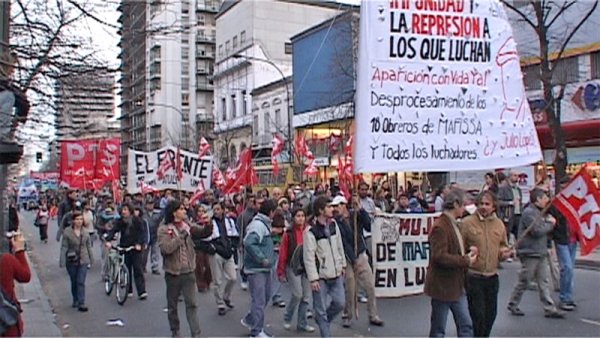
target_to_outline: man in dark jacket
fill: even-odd
[[[519,316],[525,315],[518,307],[523,294],[531,280],[535,279],[537,283],[540,296],[544,306],[545,317],[552,318],[563,318],[564,314],[557,309],[551,296],[548,282],[550,277],[547,246],[548,242],[548,235],[553,229],[557,223],[556,219],[550,215],[544,215],[541,211],[547,206],[550,201],[548,194],[543,189],[535,188],[530,193],[530,205],[525,209],[520,221],[519,230],[519,234],[520,238],[517,246],[517,255],[521,261],[522,266],[519,275],[518,282],[513,291],[509,302],[508,309],[512,315]]]
[[[431,254],[427,271],[424,290],[425,294],[431,297],[431,304],[432,310],[429,337],[439,337],[444,336],[448,311],[452,312],[457,328],[458,337],[473,337],[472,321],[469,313],[465,287],[467,268],[476,261],[478,252],[476,247],[465,248],[458,224],[457,219],[463,215],[464,211],[465,193],[455,188],[446,197],[443,204],[443,213],[435,222],[429,235]]]
[[[519,171],[511,170],[508,177],[502,183],[499,188],[498,194],[499,206],[499,216],[505,224],[508,237],[512,233],[516,240],[518,233],[518,229],[523,208],[522,197],[522,191],[518,185],[519,177]]]
[[[351,321],[356,309],[356,286],[357,282],[362,288],[366,290],[368,300],[367,304],[369,315],[369,320],[372,325],[383,326],[384,322],[379,318],[376,303],[374,279],[373,272],[369,264],[366,249],[366,243],[362,230],[371,231],[371,222],[369,214],[363,208],[348,210],[347,201],[345,197],[341,196],[336,196],[333,200],[334,212],[338,226],[342,235],[344,250],[347,262],[345,274],[345,295],[346,303],[343,318],[343,326],[347,328],[351,326]],[[359,204],[356,202],[355,207]]]
[[[263,198],[255,198],[255,196],[250,193],[246,195],[246,208],[237,218],[236,223],[237,227],[240,231],[240,238],[244,238],[246,234],[246,229],[248,225],[252,220],[257,213],[259,208],[263,201]],[[241,282],[241,288],[246,291],[248,287],[247,277],[242,266],[240,270]],[[241,245],[241,251],[240,260],[242,263],[244,259],[243,257],[244,251],[242,243]]]
[[[152,274],[159,275],[159,262],[160,250],[158,246],[157,235],[158,228],[164,217],[164,215],[159,208],[155,208],[155,204],[152,200],[148,200],[145,205],[146,211],[143,216],[148,225],[149,235],[148,247],[144,250],[143,255],[142,263],[145,271],[149,257],[150,258]]]

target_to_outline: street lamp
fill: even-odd
[[[288,132],[287,139],[289,155],[289,159],[290,163],[293,163],[292,140],[291,142],[292,134],[292,118],[290,108],[290,92],[288,82],[286,76],[277,64],[268,59],[254,57],[252,56],[248,56],[237,53],[231,56],[235,59],[245,59],[249,61],[255,61],[267,63],[277,70],[277,71],[281,76],[285,86],[286,92],[286,113],[288,117]]]

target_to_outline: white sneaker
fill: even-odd
[[[283,326],[285,330],[290,330],[292,325],[291,326],[291,322],[284,321],[284,322]]]
[[[245,321],[245,318],[242,318],[240,321],[241,325],[248,329],[249,330],[251,330],[252,327]]]
[[[514,262],[513,261],[513,258],[507,258],[506,261],[510,263]]]
[[[298,327],[298,331],[303,332],[311,333],[315,331],[316,330],[315,327],[309,326],[311,325],[306,325],[305,327],[299,328]]]
[[[253,337],[268,338],[274,337],[273,336],[268,334],[263,330],[257,335]]]
[[[241,282],[241,289],[243,290],[247,290],[248,288],[248,283],[246,282]]]

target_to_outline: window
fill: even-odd
[[[541,89],[540,72],[540,64],[532,65],[523,67],[522,72],[523,70],[523,77],[524,85],[526,90],[537,90]]]
[[[236,163],[237,161],[237,153],[236,148],[234,144],[233,143],[230,147],[230,163]]]
[[[578,56],[561,59],[553,63],[553,70],[552,83],[558,85],[562,85],[577,82],[579,78],[579,68],[578,57]]]
[[[160,61],[161,55],[161,47],[159,46],[153,46],[150,51],[150,58],[151,62],[156,61]]]
[[[238,46],[238,38],[236,35],[234,38],[233,36],[232,45],[233,50],[236,50]]]
[[[188,75],[189,71],[189,63],[187,62],[182,62],[182,66],[181,71],[182,75]]]
[[[182,105],[187,106],[189,105],[189,94],[183,94],[181,95]]]
[[[268,112],[266,112],[264,116],[264,132],[266,133],[270,133],[271,131],[270,117],[270,113]]]
[[[275,112],[275,128],[282,128],[281,121],[281,111],[280,109],[276,109]]]
[[[236,95],[234,94],[232,95],[231,96],[231,101],[232,103],[231,108],[232,106],[231,112],[232,118],[236,118],[237,114],[236,106]]]
[[[223,45],[221,45],[223,44],[219,45],[218,50],[218,55],[219,57],[223,57]]]
[[[198,25],[204,25],[205,23],[205,17],[203,13],[197,13],[197,19]]]
[[[222,121],[226,121],[227,115],[226,98],[222,97],[224,98],[221,98],[221,109]]]
[[[258,136],[259,128],[259,119],[257,115],[256,114],[253,118],[253,132],[254,136]]]
[[[241,94],[243,99],[242,113],[244,116],[247,115],[248,111],[247,110],[247,99],[246,90],[242,90]]]
[[[591,79],[600,79],[600,50],[596,52],[590,54],[591,62]]]
[[[230,41],[228,41],[230,40],[226,41],[225,53],[228,55],[230,52]]]
[[[245,43],[246,39],[246,32],[245,30],[240,33],[240,44],[242,47]]]
[[[182,60],[188,60],[189,58],[189,47],[182,47],[181,50],[181,56]]]
[[[292,49],[292,44],[290,42],[286,42],[284,45],[284,53],[287,55],[291,55],[292,53],[293,47]]]

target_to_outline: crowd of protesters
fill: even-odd
[[[104,261],[109,244],[118,238],[120,247],[135,247],[125,255],[125,262],[130,271],[129,292],[132,296],[134,284],[139,299],[144,300],[151,296],[145,285],[145,273],[165,274],[169,326],[174,337],[182,336],[177,307],[179,299],[183,298],[191,336],[199,336],[201,332],[196,293],[212,291],[217,313],[224,317],[236,306],[231,297],[233,288],[239,283],[241,289],[249,291],[251,305],[241,322],[252,336],[266,337],[264,311],[268,304],[283,308],[281,323],[286,330],[292,330],[294,315],[297,332],[312,332],[316,330],[308,320],[313,317],[322,337],[331,336],[331,321],[341,314],[343,327],[350,328],[355,317],[357,302],[367,303],[369,324],[379,326],[385,325],[377,310],[371,254],[371,228],[377,213],[441,213],[429,235],[431,251],[424,292],[431,297],[431,317],[430,336],[444,336],[448,311],[453,313],[459,336],[490,336],[497,311],[499,281],[498,272],[502,261],[519,257],[522,267],[518,282],[508,303],[508,311],[515,316],[525,315],[518,307],[523,292],[535,279],[546,317],[561,318],[576,307],[573,298],[573,269],[576,240],[565,219],[556,208],[545,214],[550,194],[542,184],[530,192],[530,201],[524,201],[518,184],[519,172],[510,171],[508,177],[502,173],[486,173],[483,187],[474,197],[466,193],[455,183],[440,186],[435,190],[412,185],[393,193],[387,180],[374,186],[362,181],[350,196],[345,196],[334,186],[318,184],[311,190],[307,182],[285,187],[255,191],[248,187],[236,195],[226,196],[208,189],[199,201],[192,201],[192,194],[168,190],[159,193],[127,195],[117,204],[109,191],[92,193],[64,190],[61,202],[56,194],[44,197],[35,213],[35,226],[39,228],[40,242],[48,243],[48,231],[56,229],[56,240],[61,242],[59,265],[66,268],[70,279],[73,307],[82,312],[88,311],[85,295],[86,272],[95,261]],[[556,304],[550,296],[549,273],[551,262],[548,251],[555,241],[560,267],[560,300]],[[2,256],[2,266],[16,266],[14,280],[27,281],[29,274],[17,241],[10,259]],[[2,288],[13,291],[12,282],[3,273]],[[101,238],[99,259],[94,260],[93,245]],[[280,289],[286,284],[291,294],[289,299],[283,299]]]

